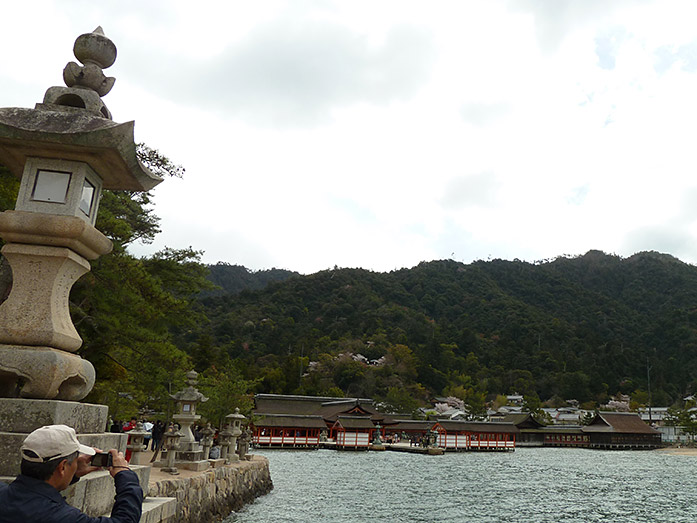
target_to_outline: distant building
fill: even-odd
[[[590,435],[590,447],[604,449],[650,449],[659,447],[661,443],[661,436],[659,432],[645,423],[637,413],[611,412],[599,412],[589,424],[583,427],[583,433]]]
[[[543,425],[533,418],[530,413],[520,414],[510,414],[503,419],[511,422],[520,430],[519,445],[530,446],[583,447],[601,449],[650,449],[659,447],[661,443],[661,436],[659,432],[648,425],[635,413],[601,412],[596,414],[592,421],[586,426],[565,424]]]

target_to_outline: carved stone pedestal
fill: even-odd
[[[73,427],[76,431],[79,441],[86,445],[106,449],[115,448],[125,452],[127,436],[123,434],[104,433],[109,408],[104,405],[86,404],[66,401],[0,398],[0,476],[16,476],[19,472],[21,458],[19,450],[23,441],[29,433],[44,425],[63,424]]]
[[[93,387],[95,380],[95,371],[91,363],[74,354],[49,347],[44,347],[9,345],[0,345],[0,396],[8,398],[17,397],[68,400],[79,400],[86,396]]]

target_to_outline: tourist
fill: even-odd
[[[148,432],[148,434],[144,439],[144,444],[145,450],[147,450],[152,438],[152,431],[155,425],[151,422],[147,420],[143,422],[143,429]]]
[[[115,419],[110,429],[111,434],[112,433],[121,433],[122,431],[122,423]]]
[[[66,503],[60,493],[87,473],[100,469],[90,463],[98,449],[79,444],[73,428],[63,425],[52,425],[39,428],[27,436],[21,447],[21,473],[10,485],[0,484],[0,523],[47,523],[70,522],[93,523],[126,522],[137,523],[141,518],[143,494],[136,474],[131,471],[122,453],[114,449],[109,451],[114,463],[108,469],[115,482],[116,497],[110,518],[92,518]]]
[[[164,431],[164,425],[161,420],[157,420],[152,430],[152,437],[151,450],[155,451],[159,449]]]

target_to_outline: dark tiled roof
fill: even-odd
[[[323,415],[323,410],[329,410],[333,412],[346,411],[357,405],[363,406],[363,407],[372,405],[372,400],[361,398],[344,398],[290,395],[264,394],[257,394],[255,397],[255,411],[260,414],[283,414],[306,415]]]
[[[369,405],[353,403],[334,403],[330,404],[323,404],[317,413],[329,422],[335,421],[338,417],[343,415],[350,416],[367,416],[375,422],[382,422],[385,418],[384,414],[379,413]]]
[[[346,416],[339,416],[334,426],[335,428],[340,426],[345,429],[372,429],[376,427],[371,420],[367,417],[357,416],[358,417]]]
[[[257,427],[272,427],[295,428],[315,428],[326,429],[327,425],[323,418],[320,416],[285,415],[267,414],[253,424]]]
[[[544,433],[552,433],[575,434],[580,434],[584,432],[584,427],[577,425],[549,425],[538,431]]]
[[[534,418],[531,413],[511,413],[504,416],[502,420],[503,422],[512,423],[521,429],[536,429],[544,427],[545,425],[541,423]]]
[[[637,413],[598,412],[591,423],[583,428],[583,432],[608,432],[630,434],[658,434],[660,433],[644,422]]]
[[[520,431],[513,423],[501,422],[485,422],[469,421],[447,420],[443,420],[436,423],[439,425],[447,432],[465,432],[488,433],[519,433]]]
[[[396,423],[385,427],[389,431],[421,431],[425,432],[433,426],[433,422],[425,420],[396,420],[395,419]]]

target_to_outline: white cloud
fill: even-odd
[[[686,1],[569,1],[446,0],[428,5],[415,1],[352,2],[271,0],[263,3],[161,1],[108,3],[47,1],[9,3],[6,15],[17,21],[0,32],[0,45],[14,52],[0,54],[1,106],[34,106],[48,86],[58,85],[76,36],[101,24],[120,50],[116,64],[107,72],[118,80],[105,101],[118,121],[136,119],[136,136],[186,166],[185,180],[167,180],[155,191],[156,213],[162,217],[163,232],[153,246],[137,249],[140,254],[165,246],[202,248],[209,263],[221,260],[257,268],[274,266],[309,272],[336,265],[386,270],[450,256],[466,261],[490,257],[538,259],[599,249],[630,256],[636,249],[665,250],[690,262],[697,262],[695,244],[693,129],[697,116],[697,39],[694,35],[695,5]],[[25,38],[30,21],[34,38]]]

